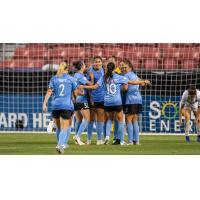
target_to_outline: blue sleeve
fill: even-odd
[[[127,78],[123,76],[119,76],[116,80],[116,83],[123,84],[127,84],[128,83],[128,79]]]
[[[89,82],[88,81],[86,77],[83,77],[78,80],[81,84],[85,85]]]
[[[101,77],[97,82],[97,84],[101,87],[103,84],[103,77]]]
[[[72,91],[76,90],[77,86],[78,86],[76,81],[74,80],[76,79],[72,79]]]
[[[53,76],[50,80],[49,84],[49,88],[53,89],[54,88],[53,83]]]

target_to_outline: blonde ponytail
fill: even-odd
[[[57,71],[56,76],[62,76],[67,66],[68,65],[64,62],[62,62],[62,64],[61,62]]]

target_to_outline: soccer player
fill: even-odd
[[[67,142],[69,138],[68,134],[70,133],[68,129],[70,128],[70,124],[72,113],[73,115],[74,106],[72,100],[72,93],[74,93],[74,95],[78,95],[77,85],[74,78],[68,75],[68,65],[64,62],[60,64],[57,72],[56,75],[51,78],[49,85],[43,104],[43,112],[47,112],[48,109],[47,106],[48,101],[51,95],[53,95],[52,102],[51,100],[52,110],[52,116],[54,121],[55,121],[57,129],[56,128],[57,144],[56,149],[58,153],[63,154],[66,147],[68,147]]]
[[[103,144],[102,139],[104,124],[104,88],[103,90],[102,86],[91,91],[91,98],[92,102],[91,103],[93,107],[90,110],[90,121],[88,127],[88,136],[90,140],[92,133],[93,129],[93,125],[95,117],[96,115],[96,123],[97,141],[97,145],[99,145]],[[102,59],[100,56],[96,56],[95,58],[94,56],[94,65],[90,67],[88,71],[89,79],[93,84],[96,84],[99,79],[104,76],[104,71],[103,66]]]
[[[184,92],[181,99],[180,106],[180,127],[182,124],[182,114],[185,118],[185,138],[186,142],[190,142],[190,138],[189,136],[190,130],[191,126],[190,128],[191,110],[194,114],[195,118],[195,123],[197,134],[197,141],[200,142],[200,91],[198,90],[193,86],[191,86],[188,90],[184,91]]]
[[[139,90],[139,85],[147,85],[151,83],[147,80],[141,80],[133,71],[133,66],[131,62],[127,59],[124,60],[125,65],[123,68],[125,75],[124,75],[127,79],[135,82],[135,84],[130,85],[129,83],[128,88],[128,89],[125,96],[125,114],[127,127],[128,137],[128,144],[131,145],[136,144],[134,145],[139,145],[139,133],[138,114],[140,114],[142,111],[142,97]]]
[[[113,63],[108,63],[107,66],[107,71],[105,75],[99,79],[97,83],[95,85],[91,86],[83,86],[83,88],[92,89],[94,90],[98,88],[103,88],[104,92],[105,92],[104,101],[104,106],[107,117],[106,128],[106,136],[104,144],[108,144],[112,125],[112,122],[114,119],[115,114],[118,121],[118,129],[120,136],[120,144],[124,146],[124,127],[123,118],[122,103],[120,91],[121,89],[121,85],[124,85],[125,90],[128,85],[127,86],[128,81],[127,78],[126,78],[115,73],[114,72],[115,68],[115,64]]]
[[[81,88],[94,89],[99,88],[97,87],[103,86],[104,91],[105,89],[104,104],[105,110],[107,114],[106,131],[106,138],[104,144],[108,144],[112,122],[112,121],[116,115],[118,122],[118,133],[120,136],[120,144],[123,145],[125,144],[124,139],[124,132],[123,113],[122,108],[123,108],[122,104],[122,100],[120,91],[121,89],[121,85],[123,85],[123,90],[127,90],[128,88],[128,84],[136,85],[141,84],[143,85],[151,83],[147,80],[131,80],[133,79],[128,80],[125,76],[121,76],[117,74],[114,72],[115,68],[115,67],[114,63],[108,63],[107,67],[107,71],[106,73],[95,85],[91,86],[81,86]]]
[[[78,95],[76,98],[75,108],[76,112],[75,111],[76,115],[75,132],[76,133],[74,139],[76,143],[80,145],[84,145],[85,143],[82,142],[80,138],[81,134],[86,128],[90,119],[90,112],[88,103],[87,92],[89,91],[85,90],[83,91],[83,95]],[[84,74],[86,70],[86,66],[84,62],[80,61],[76,61],[78,62],[74,62],[73,64],[78,71],[79,72],[75,73],[74,77],[76,81],[78,86],[81,85],[91,85],[91,84],[85,76]],[[91,140],[87,139],[87,144],[91,144]]]

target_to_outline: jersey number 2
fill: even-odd
[[[64,84],[60,84],[59,87],[61,91],[60,92],[59,96],[64,96],[65,95],[64,92],[64,86],[65,88]]]

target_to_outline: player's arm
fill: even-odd
[[[92,90],[96,89],[100,86],[97,84],[93,85],[80,85],[79,88],[83,89],[87,89]]]
[[[50,88],[49,88],[46,93],[45,98],[43,104],[43,112],[45,112],[46,113],[48,109],[47,106],[48,101],[53,92],[54,91]]]
[[[151,84],[149,80],[130,80],[129,79],[128,84],[137,85],[150,85]]]
[[[89,75],[90,82],[93,86],[94,82],[94,74],[90,72]]]

